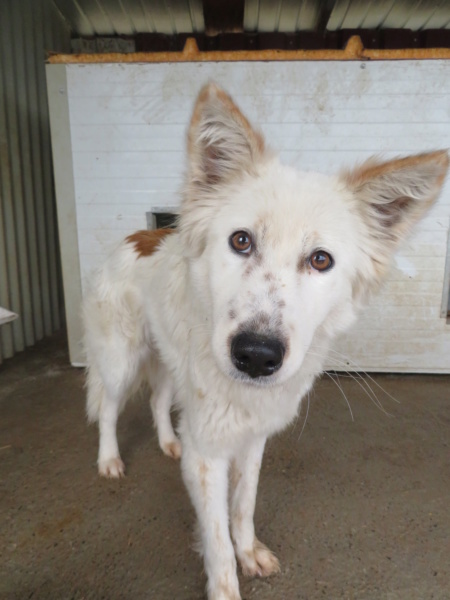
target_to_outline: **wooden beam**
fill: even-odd
[[[108,54],[68,54],[57,54],[49,56],[48,62],[54,64],[63,63],[67,64],[82,63],[130,63],[139,62],[146,63],[182,62],[259,61],[354,60],[364,61],[377,60],[417,60],[450,59],[450,48],[429,48],[389,49],[382,50],[374,49],[365,49],[359,36],[352,36],[343,50],[332,49],[312,50],[252,50],[230,51],[200,51],[194,38],[187,38],[185,47],[182,52],[163,52],[147,53],[143,52],[123,54],[118,53]]]

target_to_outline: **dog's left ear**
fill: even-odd
[[[358,203],[358,209],[362,212],[363,218],[368,227],[371,240],[369,252],[373,261],[377,263],[377,272],[384,271],[392,254],[400,242],[404,239],[415,223],[421,219],[437,198],[444,182],[449,164],[449,157],[447,151],[437,151],[385,162],[381,162],[371,159],[353,171],[344,173],[342,177],[346,185],[353,193]]]

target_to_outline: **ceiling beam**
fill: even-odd
[[[334,8],[335,4],[335,0],[323,0],[320,4],[318,21],[317,22],[317,31],[322,32],[326,31],[327,26],[329,22],[331,14]]]

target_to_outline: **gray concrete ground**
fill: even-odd
[[[297,423],[268,445],[263,466],[256,515],[258,536],[276,552],[283,568],[280,574],[266,580],[240,580],[244,600],[295,599],[421,600],[450,598],[450,378],[433,376],[375,376],[375,382],[340,379],[354,414],[353,422],[345,401],[335,384],[325,377],[316,385],[304,428],[304,410]],[[163,456],[158,449],[147,402],[143,399],[128,406],[120,421],[119,434],[123,457],[127,465],[127,477],[119,481],[100,480],[95,472],[97,430],[86,425],[84,414],[83,372],[69,367],[64,339],[57,335],[0,366],[0,466],[1,472],[0,599],[81,600],[202,599],[205,581],[200,558],[191,550],[193,513],[181,481],[178,464]],[[369,382],[390,415],[383,413],[362,390]],[[395,403],[378,385],[399,400]]]

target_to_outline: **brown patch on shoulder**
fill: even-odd
[[[165,228],[150,230],[141,230],[134,233],[126,238],[127,243],[134,245],[134,251],[138,254],[138,258],[149,256],[156,252],[162,241],[169,234],[175,233],[175,229]]]

